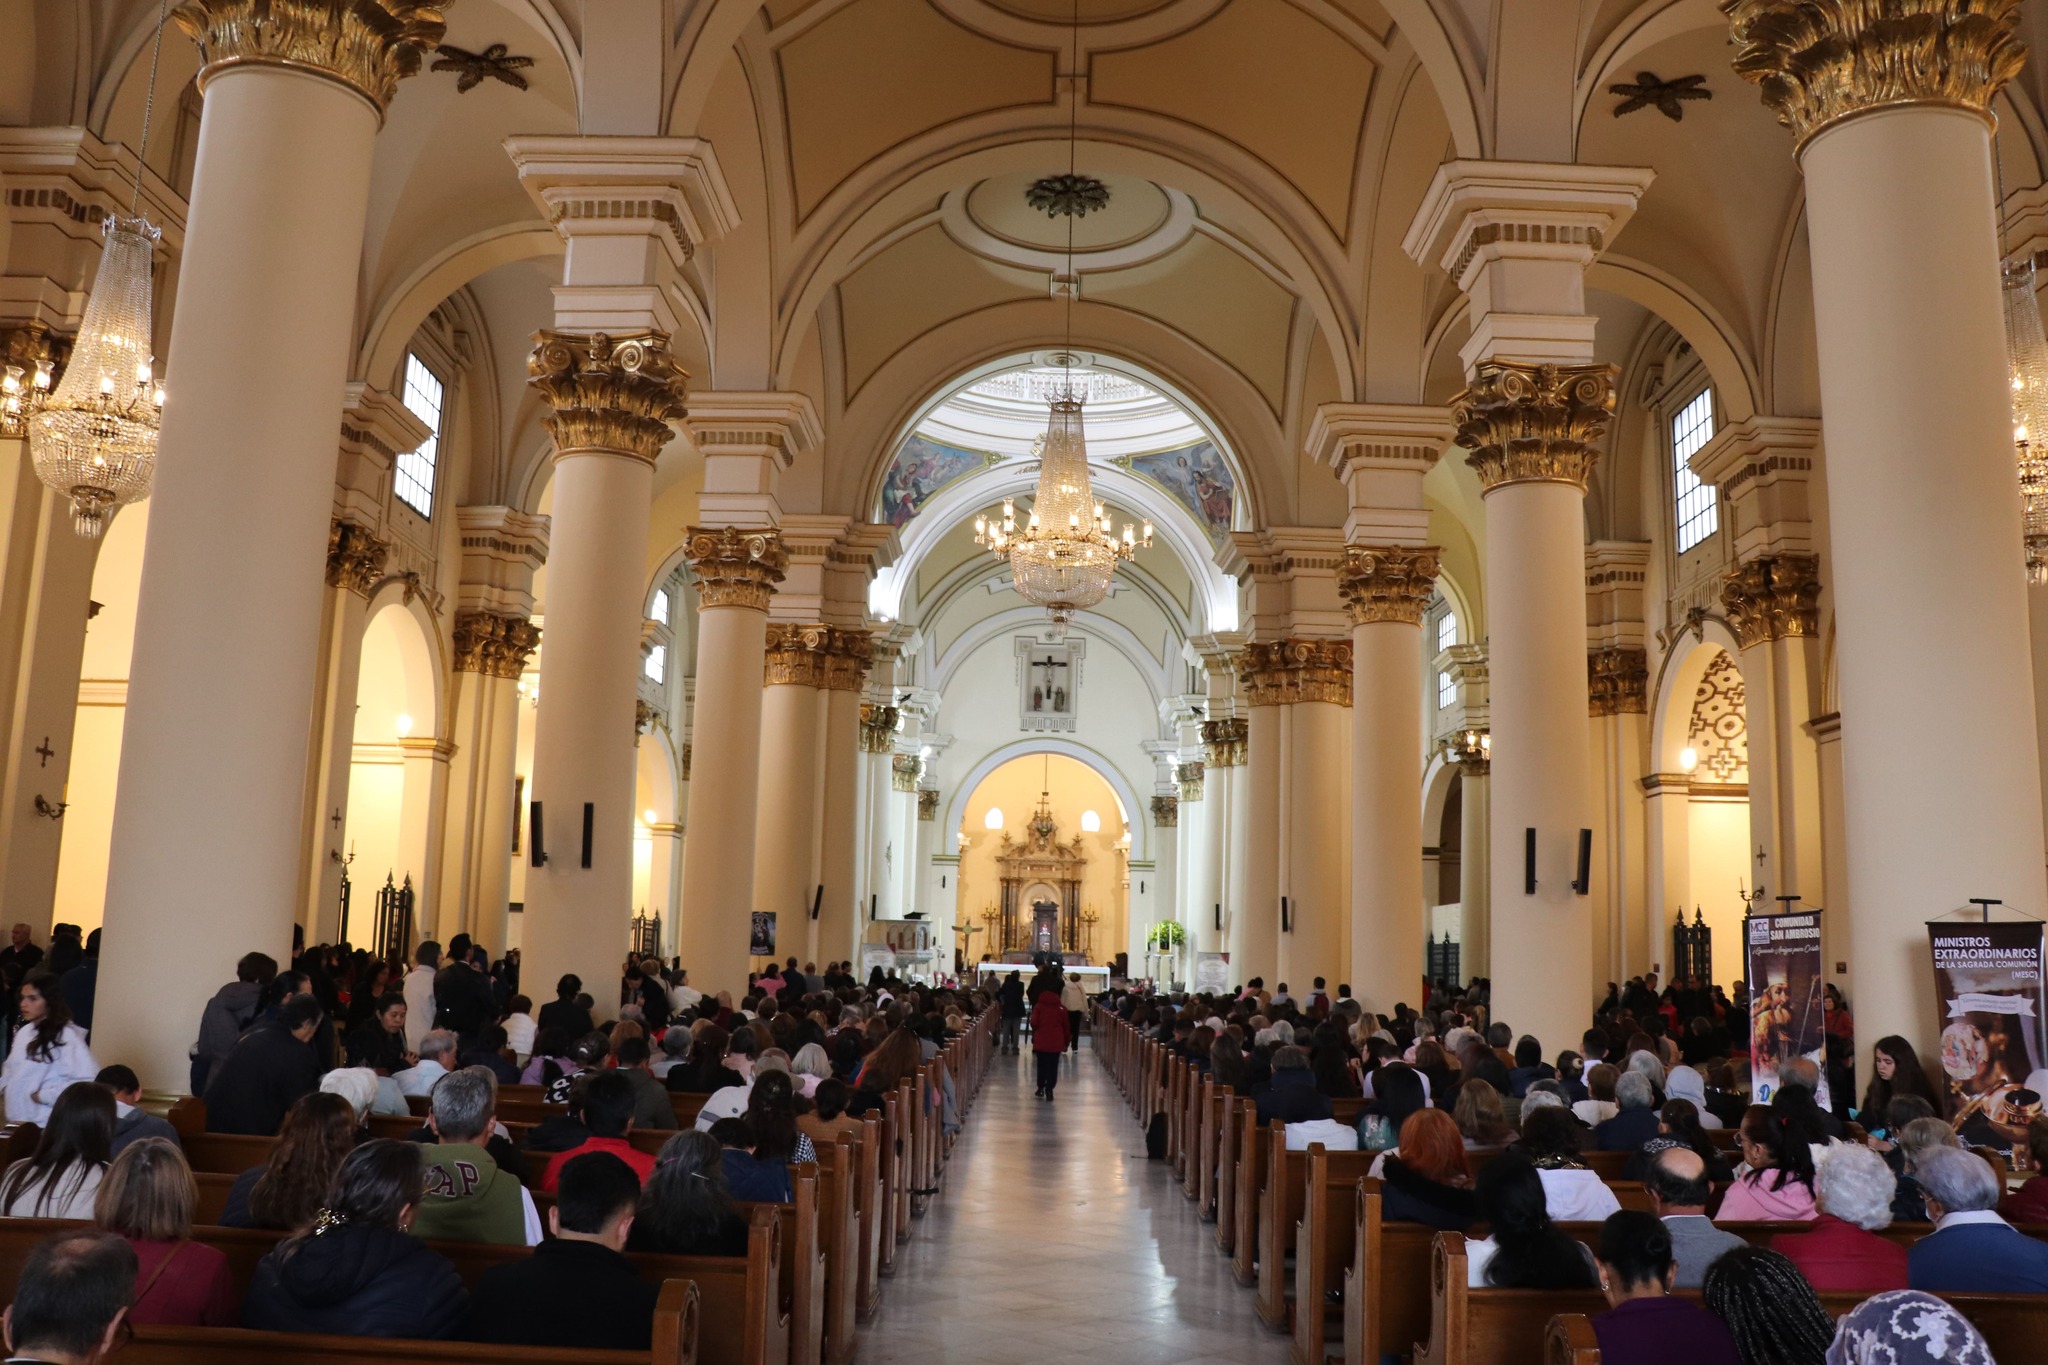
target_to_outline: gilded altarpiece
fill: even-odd
[[[995,925],[995,952],[1058,953],[1077,956],[1084,951],[1080,896],[1087,863],[1080,834],[1063,844],[1059,837],[1059,825],[1043,795],[1021,841],[1005,832],[997,861],[1001,884],[1000,908]]]

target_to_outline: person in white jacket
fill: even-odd
[[[19,1005],[23,1023],[16,1034],[4,1067],[0,1067],[0,1096],[4,1096],[6,1120],[47,1125],[56,1098],[72,1083],[94,1081],[99,1069],[82,1030],[72,1023],[56,974],[41,971],[30,974],[20,990]]]

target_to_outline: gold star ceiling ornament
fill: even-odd
[[[1704,87],[1706,76],[1698,74],[1678,77],[1668,81],[1660,79],[1654,72],[1641,71],[1633,83],[1619,83],[1609,87],[1609,93],[1625,97],[1612,113],[1617,118],[1640,109],[1653,107],[1673,121],[1682,121],[1684,100],[1711,100],[1712,92]]]
[[[438,48],[438,55],[429,68],[434,72],[456,71],[460,73],[456,89],[459,95],[479,86],[487,76],[522,91],[528,88],[528,81],[516,72],[534,66],[534,60],[528,57],[508,55],[508,46],[503,43],[492,43],[481,53],[475,53],[444,44]]]

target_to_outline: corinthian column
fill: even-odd
[[[846,648],[833,628],[817,623],[793,624],[770,622],[765,636],[760,771],[754,855],[754,903],[760,909],[777,912],[785,953],[809,954],[809,911],[818,882],[824,791],[825,674],[833,650]]]
[[[2016,6],[1929,0],[1904,6],[1812,6],[1765,0],[1734,0],[1723,6],[1740,49],[1735,66],[1792,130],[1805,184],[1824,428],[1839,666],[1854,986],[1864,1035],[1898,1033],[1929,1047],[1938,1029],[1933,997],[1925,988],[1925,919],[1989,895],[2031,918],[2048,914],[2042,850],[2042,802],[1999,279],[1991,102],[2024,63]]]
[[[665,334],[651,330],[618,336],[542,331],[529,363],[530,385],[550,408],[546,422],[554,443],[554,483],[545,608],[547,647],[542,652],[530,800],[543,812],[543,837],[530,849],[521,945],[524,971],[531,982],[550,983],[573,971],[602,1006],[612,1001],[630,931],[633,902],[633,837],[637,679],[654,463],[685,411],[686,377],[674,364]]]
[[[296,905],[311,709],[319,641],[323,565],[375,136],[396,85],[442,37],[441,6],[404,0],[187,0],[174,17],[200,46],[203,101],[194,180],[170,346],[171,398],[164,414],[135,634],[106,902],[107,943],[94,1028],[97,1046],[131,1064],[152,1088],[186,1084],[186,1025],[240,956],[254,948],[285,957]]]
[[[1352,701],[1352,647],[1348,641],[1292,638],[1253,643],[1246,651],[1243,679],[1257,727],[1257,709],[1273,709],[1279,721],[1276,749],[1284,764],[1279,783],[1278,856],[1281,894],[1287,897],[1287,914],[1279,926],[1277,973],[1294,989],[1305,992],[1314,976],[1330,977],[1344,967],[1351,899],[1346,877],[1351,829],[1346,816],[1350,751],[1344,726]],[[1260,738],[1254,728],[1251,740],[1255,763]],[[1253,800],[1258,800],[1259,779],[1254,769]]]

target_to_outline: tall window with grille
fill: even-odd
[[[1436,621],[1436,652],[1440,655],[1457,644],[1458,624],[1456,613],[1446,608]],[[1437,672],[1437,706],[1439,710],[1449,708],[1456,701],[1456,685],[1452,674],[1445,669]]]
[[[445,388],[443,381],[415,354],[408,353],[402,399],[406,407],[428,427],[429,435],[416,450],[400,454],[395,463],[393,490],[400,501],[424,518],[431,520],[439,440],[441,435]]]
[[[1674,511],[1677,552],[1683,555],[1711,537],[1718,527],[1718,512],[1715,489],[1702,483],[1689,466],[1689,459],[1713,437],[1715,428],[1712,390],[1707,388],[1686,404],[1671,421]]]

